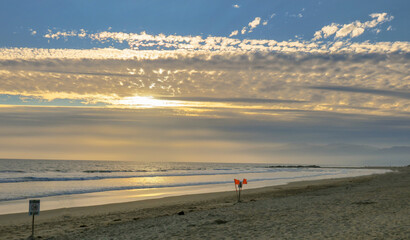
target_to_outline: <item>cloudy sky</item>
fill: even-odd
[[[282,164],[363,165],[410,165],[410,41],[409,21],[410,2],[406,0],[342,0],[274,0],[239,0],[173,1],[147,0],[135,1],[75,0],[65,1],[45,0],[39,1],[0,1],[0,158],[160,161],[250,162],[265,162]]]

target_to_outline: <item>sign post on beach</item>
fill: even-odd
[[[29,200],[29,215],[32,216],[32,233],[31,238],[34,239],[34,217],[35,215],[39,215],[40,209],[40,200]]]

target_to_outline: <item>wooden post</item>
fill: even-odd
[[[242,182],[239,182],[239,187],[238,185],[239,189],[239,193],[238,202],[240,202],[240,197],[242,186]]]
[[[29,200],[29,215],[32,215],[32,230],[31,239],[34,239],[34,225],[35,215],[38,215],[40,211],[40,200]]]
[[[31,238],[34,239],[34,220],[35,214],[33,214],[32,217],[32,233]]]

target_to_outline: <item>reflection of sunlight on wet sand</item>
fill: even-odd
[[[144,189],[140,189],[126,190],[128,192],[133,194],[130,194],[121,196],[121,198],[138,198],[140,199],[153,198],[170,194],[173,191],[169,192],[167,192],[163,190],[167,188],[148,188]],[[168,177],[149,177],[145,178],[134,178],[124,179],[123,182],[127,185],[140,185],[144,186],[157,185],[166,185],[172,182],[172,178]]]
[[[140,197],[152,197],[164,195],[168,194],[170,193],[163,192],[159,192],[157,193],[141,194],[136,195],[132,196],[127,197],[129,198]]]
[[[172,194],[173,191],[163,191],[166,189],[160,188],[152,188],[150,189],[144,189],[126,190],[134,194],[129,195],[124,195],[123,198],[132,198],[145,199],[159,197],[168,195]]]

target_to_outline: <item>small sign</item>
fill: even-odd
[[[29,200],[29,215],[39,215],[40,209],[40,200]]]

